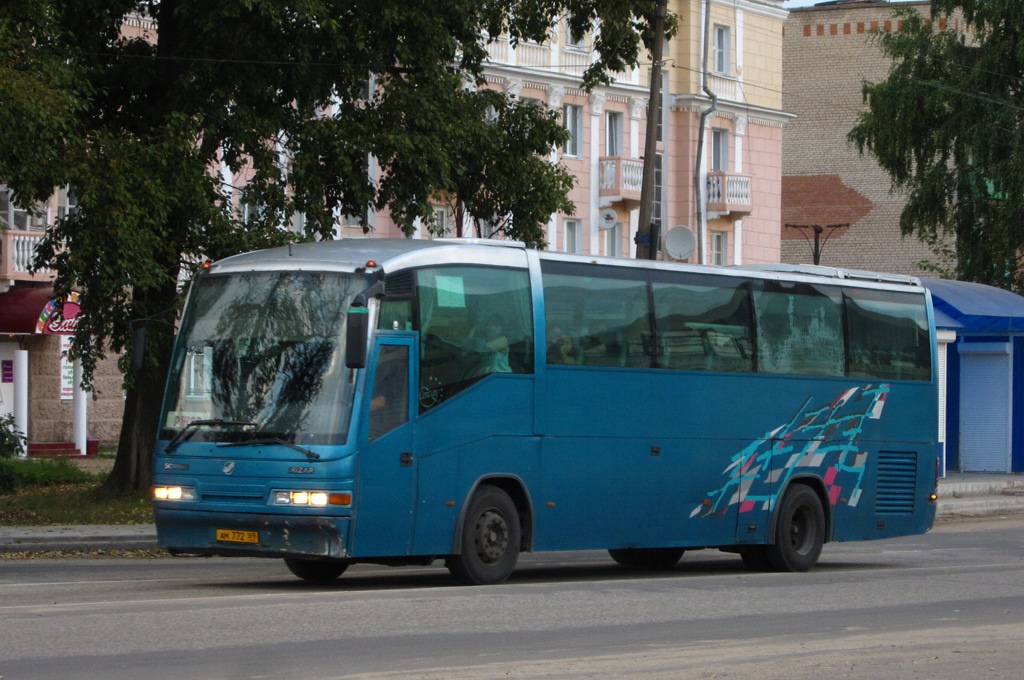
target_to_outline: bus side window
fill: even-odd
[[[378,328],[384,330],[414,330],[413,325],[412,304],[411,300],[390,300],[386,298],[382,300],[378,323]]]
[[[546,323],[548,331],[548,363],[607,367],[650,366],[651,360],[650,345],[644,342],[644,333],[649,331],[649,312],[646,277],[644,273],[609,267],[597,269],[562,263],[545,263],[544,284]]]
[[[742,280],[719,277],[713,279],[665,275],[653,283],[655,318],[659,348],[659,366],[676,370],[704,370],[736,372],[753,371],[753,355],[751,351],[750,301],[746,286]]]
[[[408,346],[388,345],[381,348],[375,369],[369,426],[369,437],[371,441],[393,430],[408,421],[409,404]]]
[[[926,311],[923,296],[863,289],[845,289],[844,293],[849,338],[850,376],[870,378],[926,380],[931,379],[930,350]]]
[[[425,411],[450,398],[482,379],[493,374],[533,372],[533,333],[532,300],[527,272],[523,270],[477,266],[444,266],[420,270],[418,274],[418,309],[421,328],[420,383],[420,409]]]
[[[826,376],[845,376],[845,346],[840,290],[812,284],[763,281],[755,285],[754,302],[757,330],[759,371],[767,373]]]

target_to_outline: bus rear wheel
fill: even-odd
[[[676,565],[684,554],[684,549],[678,548],[630,548],[626,549],[610,549],[609,553],[612,559],[619,564],[633,569],[652,570],[667,570]]]
[[[825,528],[824,512],[818,495],[807,486],[797,485],[787,491],[779,510],[775,534],[775,543],[765,547],[765,556],[773,570],[781,572],[806,572],[817,563],[824,542]]]
[[[473,497],[467,509],[461,534],[461,554],[453,555],[447,561],[448,570],[459,582],[469,585],[487,585],[501,583],[510,576],[516,565],[520,551],[522,530],[516,506],[507,493],[495,486],[482,486]]]
[[[311,560],[295,558],[285,558],[284,562],[288,569],[296,576],[303,580],[316,583],[328,583],[337,579],[349,566],[348,562],[336,560]]]

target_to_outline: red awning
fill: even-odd
[[[0,293],[0,334],[73,334],[79,309],[77,294],[72,294],[65,302],[62,315],[57,313],[57,302],[54,298],[54,290],[49,287],[38,288],[15,286],[4,293]]]

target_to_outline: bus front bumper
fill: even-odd
[[[343,559],[347,557],[346,542],[350,520],[345,517],[256,514],[237,517],[223,513],[156,508],[155,515],[158,543],[173,554],[186,554],[219,556],[289,557]]]

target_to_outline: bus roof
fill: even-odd
[[[528,265],[527,247],[521,242],[486,239],[450,238],[430,239],[388,239],[367,237],[302,243],[240,254],[212,263],[210,273],[227,273],[248,271],[333,271],[349,273],[370,271],[380,267],[386,273],[419,266],[443,264],[478,264],[522,268]],[[540,259],[621,267],[690,272],[722,276],[821,283],[823,279],[833,279],[833,283],[863,287],[908,290],[924,293],[925,289],[917,277],[810,265],[794,265],[782,263],[733,266],[720,266],[631,259],[537,251]]]
[[[334,271],[350,273],[371,270],[381,266],[385,272],[430,263],[474,263],[521,267],[527,267],[526,246],[520,242],[477,239],[412,239],[346,238],[337,240],[299,243],[281,247],[238,254],[213,263],[210,268],[211,273],[228,273],[245,271]]]

